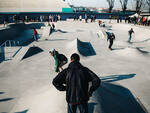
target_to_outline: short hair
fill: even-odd
[[[80,61],[80,57],[77,53],[73,53],[71,56],[71,60],[74,61]]]

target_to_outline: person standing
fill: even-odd
[[[49,37],[52,33],[53,31],[53,29],[51,25],[50,25]]]
[[[82,20],[82,16],[80,14],[79,18],[81,22]]]
[[[91,97],[93,93],[100,85],[101,81],[97,75],[89,69],[88,68],[83,66],[79,61],[80,61],[80,58],[78,54],[75,53],[71,55],[71,62],[68,67],[61,72],[54,78],[52,82],[55,87],[60,91],[66,91],[66,100],[68,104],[68,113],[77,113],[77,108],[79,109],[80,113],[88,113],[88,101],[90,97]],[[89,88],[89,82],[92,82],[92,84]]]
[[[132,35],[134,32],[132,27],[128,32],[129,33],[129,37],[128,42],[130,42],[132,38]]]
[[[88,16],[89,15],[85,14],[85,23],[89,22],[88,21]]]
[[[99,27],[101,27],[102,21],[100,20],[98,21]]]
[[[114,33],[110,33],[108,36],[107,41],[109,40],[109,47],[108,47],[111,51],[112,49],[113,41],[115,40],[115,36]]]
[[[35,41],[38,41],[38,34],[35,28],[33,28],[33,30],[34,36],[33,36]]]

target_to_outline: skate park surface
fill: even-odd
[[[120,23],[116,23],[116,21],[109,22],[109,20],[103,20],[106,24],[106,28],[101,28],[98,26],[98,22],[92,23],[86,23],[83,21],[74,21],[70,19],[70,20],[55,23],[56,29],[49,37],[49,31],[50,29],[47,23],[43,23],[44,25],[38,29],[40,36],[39,42],[33,41],[25,45],[22,45],[19,50],[14,57],[9,60],[4,61],[0,63],[0,113],[67,113],[67,104],[65,98],[65,92],[60,92],[56,90],[52,84],[52,80],[57,74],[54,69],[55,65],[54,59],[49,55],[49,51],[53,48],[66,55],[69,59],[71,54],[75,52],[79,54],[81,58],[81,63],[90,69],[98,75],[102,81],[101,86],[93,94],[89,101],[88,108],[89,106],[89,113],[146,113],[150,112],[150,69],[149,71],[150,63],[150,53],[150,35],[150,27],[137,26],[130,24]],[[116,39],[112,47],[113,49],[111,52],[109,49],[105,31],[112,32],[116,35]],[[132,39],[131,43],[127,43],[128,37],[128,32],[130,28],[133,28],[135,32]],[[68,64],[64,66],[64,68],[68,66]]]

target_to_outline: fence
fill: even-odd
[[[1,46],[0,44],[0,63],[3,61],[7,60],[6,57],[7,56],[6,53],[11,53],[9,52],[10,50],[11,49],[7,49],[5,48],[11,47],[15,47],[20,45],[20,42],[16,40],[9,40],[5,41]],[[14,56],[12,55],[10,55],[10,58]],[[7,50],[7,51],[6,52],[6,50]],[[13,53],[12,52],[12,54],[13,54]]]

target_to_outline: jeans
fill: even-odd
[[[36,35],[34,35],[34,40],[38,41],[36,40],[38,40],[38,36]]]
[[[86,102],[87,103],[77,104],[69,104],[68,102],[68,113],[77,113],[77,107],[78,109],[80,112],[78,113],[88,113],[88,103]]]
[[[113,41],[110,41],[109,48],[109,49],[113,49],[111,48],[113,44]]]
[[[129,37],[128,42],[130,42],[132,37],[130,34]]]

